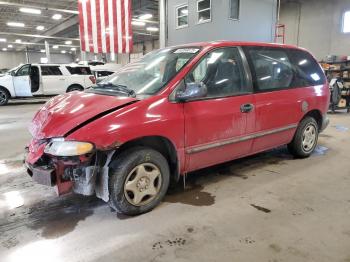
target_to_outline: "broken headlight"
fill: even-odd
[[[63,156],[61,157],[70,156],[77,156],[86,154],[90,153],[94,150],[94,146],[93,144],[88,142],[72,141],[65,141],[62,139],[52,139],[46,146],[44,150],[45,153],[48,154],[56,156]]]

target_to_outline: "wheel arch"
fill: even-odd
[[[318,125],[319,132],[322,128],[322,124],[323,118],[321,111],[317,109],[312,109],[314,110],[311,110],[304,115],[304,116],[300,121],[300,122],[307,117],[311,117],[315,119]]]
[[[170,173],[170,184],[175,185],[178,181],[180,177],[180,165],[178,157],[176,148],[172,141],[165,137],[161,136],[146,136],[138,138],[126,142],[121,145],[116,151],[112,158],[112,160],[118,157],[120,153],[130,148],[140,146],[148,147],[153,149],[157,151],[163,155],[167,160],[169,165]]]

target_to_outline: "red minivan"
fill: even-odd
[[[317,144],[318,134],[329,124],[326,115],[329,103],[329,89],[324,73],[312,55],[306,51],[293,46],[259,43],[231,42],[221,42],[199,43],[162,49],[149,53],[137,62],[128,65],[95,86],[82,92],[74,92],[58,96],[47,102],[36,114],[29,129],[33,137],[26,150],[26,166],[29,174],[38,183],[54,186],[59,194],[73,192],[85,195],[95,195],[107,202],[117,211],[130,215],[137,215],[151,210],[160,203],[170,184],[176,184],[182,174],[285,145],[295,157],[303,158],[310,156]]]

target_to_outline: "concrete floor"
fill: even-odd
[[[51,261],[175,261],[264,261],[268,262],[287,261],[337,261],[350,262],[350,115],[344,113],[332,114],[330,127],[321,135],[317,152],[309,159],[295,160],[282,148],[201,171],[190,176],[186,190],[180,186],[168,194],[164,202],[152,212],[138,217],[125,217],[114,212],[103,202],[93,197],[89,198],[73,195],[57,199],[53,189],[35,184],[25,173],[21,163],[23,147],[30,137],[26,129],[28,122],[40,105],[23,103],[0,107],[0,261]]]

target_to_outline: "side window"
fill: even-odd
[[[188,5],[183,5],[176,7],[176,28],[182,28],[188,26]]]
[[[208,92],[208,97],[221,97],[241,94],[251,92],[251,89],[248,85],[241,57],[238,48],[234,47],[229,48],[222,48],[214,50],[206,55],[185,78],[185,83],[202,82],[207,86]]]
[[[29,75],[30,71],[30,65],[25,65],[23,66],[17,71],[16,76],[25,76]]]
[[[278,89],[285,89],[293,87],[293,82],[294,74],[293,67],[290,62],[287,54],[285,50],[276,48],[248,48],[248,51],[256,77],[257,85],[258,89],[264,91]]]
[[[230,9],[229,18],[234,20],[238,20],[239,18],[240,1],[241,0],[229,0],[229,5]]]
[[[211,20],[211,0],[197,0],[197,9],[198,19],[198,23],[210,22]]]
[[[90,68],[88,67],[74,67],[68,66],[66,67],[67,69],[70,73],[70,74],[75,75],[90,75],[92,74]]]
[[[62,75],[62,73],[60,69],[59,70],[59,66],[41,66],[41,71],[43,76],[61,75]]]
[[[320,66],[310,54],[306,52],[299,50],[289,49],[289,55],[292,63],[293,63],[295,70],[295,74],[294,87],[302,87],[320,85],[324,84],[326,79],[323,71]]]

